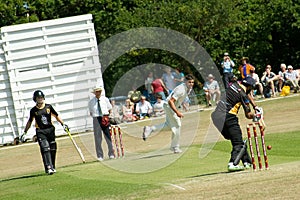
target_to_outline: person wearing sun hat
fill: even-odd
[[[103,161],[104,155],[103,156],[102,141],[102,133],[103,131],[104,135],[108,148],[108,155],[110,159],[114,159],[114,154],[110,133],[109,114],[110,114],[112,107],[112,106],[108,98],[101,94],[103,90],[103,86],[98,86],[94,88],[92,92],[95,96],[89,101],[88,106],[90,114],[90,115],[93,119],[94,138],[97,158],[99,161]],[[105,124],[103,123],[103,119],[107,118],[109,123]]]
[[[299,75],[297,71],[293,69],[292,65],[288,65],[287,69],[288,69],[286,73],[286,84],[291,85],[289,86],[293,87],[294,93],[298,93],[297,92],[299,89],[299,83],[298,85],[299,79]]]
[[[249,58],[247,57],[242,57],[241,60],[241,65],[239,66],[239,70],[241,77],[242,80],[249,76],[250,76],[250,70],[254,68],[255,67],[250,64],[249,63]]]

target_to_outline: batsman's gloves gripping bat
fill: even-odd
[[[65,132],[69,132],[70,129],[69,129],[68,125],[64,124],[62,124],[63,128]]]
[[[253,122],[257,122],[261,120],[263,116],[263,109],[261,107],[257,107],[256,105],[255,110],[255,114],[253,120]]]

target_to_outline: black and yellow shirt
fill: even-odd
[[[52,121],[51,119],[52,115],[57,116],[58,116],[58,114],[50,104],[44,104],[46,105],[42,108],[41,109],[36,106],[31,109],[30,112],[30,118],[28,119],[32,122],[34,118],[35,120],[35,127],[39,129],[44,129],[48,128],[53,127]]]
[[[242,106],[245,111],[246,112],[250,112],[251,110],[249,106],[249,101],[250,103],[248,96],[246,92],[246,87],[241,84],[237,83],[239,82],[234,82],[227,90],[226,88],[226,92],[225,100],[221,100],[216,109],[217,110],[229,113],[235,115],[237,115],[240,108]]]

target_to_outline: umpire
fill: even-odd
[[[24,133],[21,137],[21,142],[28,130],[31,126],[33,120],[35,120],[36,134],[42,157],[44,165],[45,171],[47,173],[50,175],[54,174],[56,172],[55,165],[57,145],[55,139],[55,128],[50,117],[54,116],[59,123],[64,127],[64,130],[68,129],[68,127],[62,120],[58,115],[58,114],[51,105],[44,102],[45,98],[44,93],[40,90],[36,90],[33,95],[33,100],[37,104],[30,111],[30,116],[24,130]]]
[[[230,140],[232,145],[231,157],[228,166],[228,171],[238,171],[243,170],[246,168],[250,168],[252,163],[248,153],[244,144],[242,136],[242,132],[239,124],[237,115],[240,108],[242,106],[245,114],[245,118],[252,119],[257,116],[262,109],[257,107],[256,105],[253,105],[256,111],[256,114],[252,113],[249,104],[249,100],[248,95],[251,91],[255,84],[255,80],[250,77],[246,77],[243,81],[239,82],[233,82],[231,86],[226,89],[226,96],[223,96],[220,101],[219,101],[215,110],[211,115],[213,123],[216,127],[221,133],[225,139]],[[239,163],[240,158],[245,166],[235,165],[233,163]]]

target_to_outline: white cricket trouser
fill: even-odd
[[[171,148],[179,148],[180,145],[179,144],[181,128],[181,120],[176,114],[170,107],[168,104],[164,104],[164,108],[166,116],[166,118],[165,122],[151,127],[153,131],[167,130],[171,129],[172,133]]]

